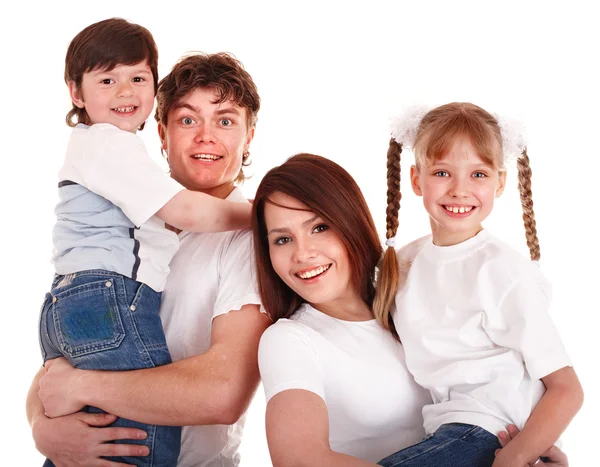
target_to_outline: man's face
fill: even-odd
[[[243,154],[247,151],[254,134],[254,129],[247,129],[247,110],[230,101],[215,103],[219,96],[215,90],[204,88],[198,88],[191,91],[172,105],[168,113],[166,126],[159,123],[159,132],[163,148],[167,154],[172,177],[188,189],[203,192],[223,198],[231,192],[234,186],[234,181],[240,172]]]

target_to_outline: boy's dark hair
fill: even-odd
[[[152,35],[147,29],[137,24],[131,23],[121,18],[111,18],[93,24],[85,28],[74,37],[69,46],[66,54],[64,78],[67,86],[71,80],[80,92],[84,73],[96,70],[105,70],[109,71],[120,65],[133,65],[146,60],[153,76],[155,95],[158,88],[158,50]],[[73,105],[66,117],[66,124],[73,127],[78,123],[91,124],[86,110]]]

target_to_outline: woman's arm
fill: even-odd
[[[290,389],[277,394],[269,400],[266,410],[266,428],[267,440],[273,467],[311,467],[315,466],[324,467],[376,467],[376,464],[332,451],[329,442],[329,423],[327,407],[321,397],[310,391],[299,389]]]
[[[146,439],[146,432],[132,428],[102,428],[115,421],[116,416],[108,414],[91,414],[78,412],[74,414],[54,419],[46,418],[41,402],[37,396],[38,382],[45,370],[41,369],[36,375],[28,392],[26,404],[26,412],[31,428],[36,447],[41,454],[52,460],[56,467],[114,467],[128,465],[101,459],[101,456],[146,456],[150,453],[146,446],[130,444],[107,443],[106,442],[127,439]]]
[[[560,436],[583,404],[583,391],[576,374],[572,367],[565,367],[546,376],[542,380],[546,387],[546,391],[537,405],[523,428],[506,447],[501,450],[496,457],[493,467],[511,467],[530,464],[534,463],[542,453],[551,447]]]

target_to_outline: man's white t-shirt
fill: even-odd
[[[418,386],[406,369],[402,345],[374,320],[354,322],[335,319],[304,303],[289,319],[280,319],[263,333],[259,348],[259,366],[267,402],[278,393],[290,389],[303,389],[319,395],[326,404],[329,418],[330,448],[335,451],[374,462],[423,439],[421,408],[432,401],[426,391]]]
[[[210,233],[180,233],[180,248],[170,264],[171,270],[163,293],[160,312],[170,353],[174,361],[204,353],[210,348],[213,318],[250,304],[260,304],[255,278],[252,250],[252,238],[250,230]],[[245,415],[234,425],[212,425],[183,427],[182,444],[178,467],[232,467],[240,464],[238,449],[240,444]],[[226,199],[235,201],[246,201],[243,195],[237,187]]]
[[[550,286],[537,265],[483,230],[471,239],[457,245],[441,247],[434,245],[430,236],[423,237],[398,251],[402,283],[395,299],[394,323],[404,345],[408,368],[420,385],[430,390],[434,404],[423,409],[424,426],[427,433],[432,433],[443,423],[464,423],[479,426],[495,435],[511,422],[521,429],[545,390],[540,378],[571,364],[549,313],[551,293]]]

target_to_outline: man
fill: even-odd
[[[235,466],[239,464],[239,448],[245,412],[258,385],[257,348],[260,337],[270,321],[259,309],[259,298],[254,281],[250,231],[207,234],[180,233],[180,250],[170,264],[171,270],[161,302],[161,314],[168,344],[174,363],[156,368],[126,372],[100,372],[75,370],[62,359],[49,362],[38,394],[44,399],[45,411],[51,416],[69,414],[87,405],[99,407],[116,416],[163,425],[195,425],[184,427],[178,466],[183,467]],[[166,154],[172,177],[186,188],[237,201],[247,202],[235,184],[244,180],[242,166],[249,163],[249,146],[253,137],[260,100],[252,79],[239,62],[227,54],[195,54],[183,58],[159,84],[156,116],[163,150]],[[114,416],[88,414],[80,412],[51,419],[46,416],[37,392],[43,368],[35,378],[28,396],[27,410],[37,448],[58,466],[127,465],[103,459],[99,456],[140,456],[149,453],[148,447],[138,444],[104,444],[112,439],[144,439],[143,431],[124,428],[98,428],[114,421]]]

